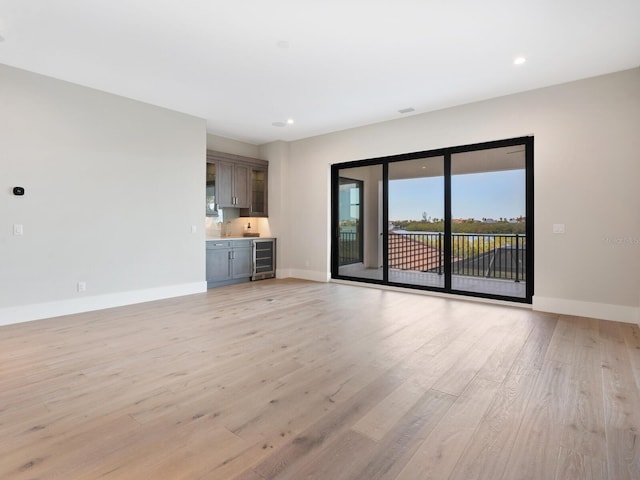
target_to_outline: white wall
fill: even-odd
[[[252,158],[259,158],[259,147],[255,145],[211,134],[207,134],[206,141],[207,149],[226,153],[244,156]]]
[[[0,324],[46,317],[202,291],[206,288],[203,211],[206,137],[206,128],[204,120],[5,66],[0,65],[0,318]],[[13,186],[24,186],[27,193],[22,197],[12,196]],[[24,224],[24,236],[13,236],[13,224]],[[78,281],[86,282],[87,292],[77,293]]]
[[[289,146],[286,177],[280,180],[288,188],[287,195],[295,201],[295,210],[269,209],[272,221],[295,224],[287,237],[288,247],[280,257],[298,277],[319,280],[328,277],[329,268],[329,166],[334,163],[531,135],[535,142],[535,286],[534,309],[628,321],[639,321],[640,261],[640,134],[640,68],[617,73],[363,127],[293,142]],[[566,235],[552,234],[553,223],[565,223]]]

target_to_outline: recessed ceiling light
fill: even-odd
[[[398,110],[399,113],[404,114],[412,112],[416,111],[415,110],[415,109],[411,107],[407,107],[409,108],[405,108]]]
[[[273,121],[272,126],[277,127],[284,127],[287,125],[283,122],[274,122]]]
[[[515,64],[513,65],[521,65],[525,63],[526,62],[526,58],[521,56],[516,58],[515,58],[513,63]]]
[[[294,120],[295,119],[289,118],[286,123],[289,125],[290,125],[294,124]]]

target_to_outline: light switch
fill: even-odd
[[[194,234],[197,232],[197,228],[196,225],[192,225],[191,228],[191,233]]]
[[[13,227],[13,232],[14,236],[22,236],[24,233],[23,224],[14,224]]]
[[[565,232],[565,224],[553,224],[553,233],[556,234],[564,234]]]

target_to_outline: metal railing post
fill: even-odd
[[[515,259],[516,263],[515,268],[515,276],[516,274],[515,282],[518,283],[520,282],[519,277],[519,234],[516,233],[515,238],[516,248]]]
[[[442,275],[443,254],[442,247],[442,234],[440,231],[438,234],[438,275]]]

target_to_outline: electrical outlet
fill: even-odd
[[[77,285],[77,291],[80,292],[85,292],[86,290],[86,282],[82,281],[79,281]]]
[[[13,227],[13,232],[14,236],[22,236],[24,233],[24,229],[22,224],[14,224]]]

